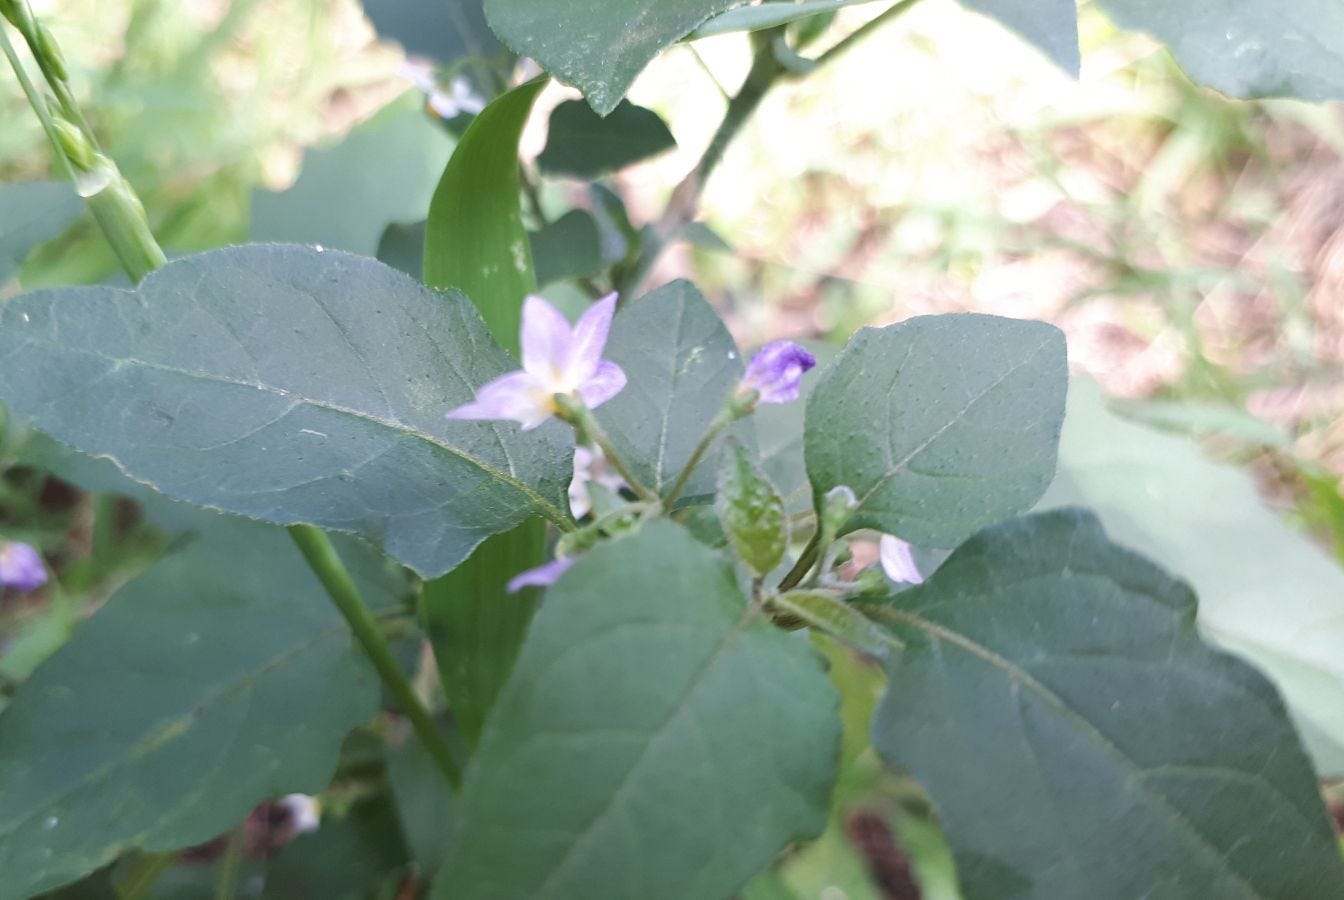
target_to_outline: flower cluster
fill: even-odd
[[[524,431],[532,429],[562,412],[558,398],[579,403],[591,410],[617,395],[627,383],[625,372],[613,362],[602,358],[616,307],[615,293],[595,302],[572,327],[561,313],[543,298],[529,295],[523,303],[521,331],[522,368],[491,380],[477,391],[475,399],[446,413],[449,420],[509,420],[518,422]],[[815,358],[802,347],[786,340],[770,343],[754,355],[725,410],[736,410],[726,421],[748,412],[757,403],[788,403],[799,398],[802,376],[816,364]],[[626,485],[617,475],[605,473],[605,461],[599,452],[580,446],[575,451],[575,477],[570,489],[572,514],[579,519],[592,508],[586,485],[591,480],[617,491]],[[573,558],[561,557],[515,576],[506,587],[511,593],[532,586],[549,586],[574,564]]]

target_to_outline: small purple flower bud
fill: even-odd
[[[11,542],[0,545],[0,584],[21,591],[30,591],[40,587],[46,583],[48,578],[42,559],[35,549],[29,545],[21,542]]]
[[[798,344],[788,341],[776,341],[767,345],[755,354],[748,365],[739,387],[739,392],[756,391],[759,396],[759,403],[787,403],[798,399],[802,376],[816,364],[815,357]]]
[[[576,562],[574,558],[559,557],[547,563],[525,571],[519,574],[509,581],[506,587],[508,593],[515,593],[526,587],[547,587],[552,585]]]

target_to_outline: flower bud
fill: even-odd
[[[68,81],[68,74],[63,55],[53,36],[45,24],[38,21],[36,31],[37,45],[53,75],[61,81]]]
[[[97,162],[96,152],[84,133],[79,127],[59,117],[54,117],[53,122],[57,140],[62,150],[75,168],[82,173],[89,173],[95,169]]]
[[[841,485],[831,489],[824,497],[820,512],[820,523],[823,533],[836,536],[858,506],[858,501],[852,489],[847,486]]]
[[[20,591],[29,591],[37,589],[46,583],[48,579],[46,569],[38,552],[28,544],[20,542],[0,543],[0,585]]]
[[[799,399],[802,376],[816,364],[815,357],[798,344],[788,341],[777,341],[767,345],[755,354],[749,363],[738,389],[740,395],[752,390],[759,394],[759,403],[787,403]]]

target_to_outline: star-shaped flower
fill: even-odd
[[[601,358],[615,310],[616,295],[612,294],[593,304],[579,319],[572,329],[562,314],[543,298],[531,295],[525,299],[522,314],[521,343],[523,368],[490,381],[477,391],[476,399],[447,413],[445,418],[457,420],[511,420],[519,422],[523,430],[535,428],[557,412],[555,396],[577,397],[589,410],[614,397],[626,384],[626,375],[615,363]]]

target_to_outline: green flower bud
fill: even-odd
[[[79,127],[57,116],[53,121],[57,139],[63,152],[78,171],[84,173],[93,172],[97,163],[97,155],[92,145]]]
[[[62,81],[68,81],[68,74],[63,56],[53,36],[45,24],[38,22],[36,29],[36,42],[40,53],[44,56],[52,74]]]
[[[852,489],[842,484],[830,490],[823,499],[820,514],[820,523],[823,534],[835,536],[849,519],[858,506],[858,501]]]

